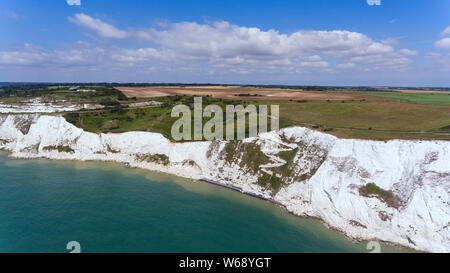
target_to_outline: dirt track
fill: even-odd
[[[319,92],[295,90],[283,89],[269,89],[241,87],[230,86],[230,87],[215,86],[207,87],[166,87],[164,86],[160,87],[156,86],[154,87],[118,87],[117,89],[124,93],[127,97],[148,98],[181,95],[186,95],[190,96],[199,95],[204,96],[209,95],[215,98],[239,100],[357,100],[366,99],[366,100],[381,99],[363,95],[326,92]]]

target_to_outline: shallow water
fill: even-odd
[[[80,242],[82,252],[367,252],[366,243],[354,244],[340,233],[328,229],[320,222],[314,219],[295,217],[278,206],[227,189],[205,183],[147,171],[127,168],[115,163],[10,159],[5,152],[0,154],[0,252],[70,252],[65,247],[70,240]],[[383,245],[382,252],[403,252],[411,250]]]

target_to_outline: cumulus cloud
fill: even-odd
[[[438,69],[438,70],[447,72],[450,71],[450,53],[442,53],[430,52],[425,55],[426,58],[431,59],[435,61],[435,64]]]
[[[296,73],[334,72],[339,71],[343,72],[350,69],[355,72],[370,69],[403,70],[412,63],[411,56],[417,55],[416,51],[405,49],[397,50],[390,43],[376,41],[361,33],[342,30],[319,31],[315,30],[301,30],[287,35],[276,30],[262,30],[258,28],[234,25],[224,21],[201,24],[194,22],[166,23],[145,29],[120,29],[99,19],[80,13],[68,18],[69,21],[95,33],[100,37],[115,39],[135,39],[145,45],[138,48],[123,48],[102,45],[102,48],[80,42],[75,45],[58,50],[47,50],[35,47],[24,47],[9,51],[0,51],[0,65],[32,66],[42,64],[61,67],[68,66],[106,67],[113,70],[128,69],[132,68],[141,71],[168,71],[168,73],[191,73],[195,75],[218,74],[227,75],[231,74],[240,75],[288,75]]]
[[[241,56],[265,58],[276,58],[287,55],[323,54],[333,56],[343,56],[385,53],[393,51],[391,47],[373,41],[363,34],[346,31],[299,31],[290,35],[282,34],[275,30],[263,31],[257,28],[251,28],[232,25],[227,22],[215,22],[217,23],[203,25],[196,23],[181,23],[173,24],[167,29],[159,31],[154,29],[148,31],[152,41],[157,42],[165,47],[179,50],[186,53],[196,55],[196,54],[220,56],[224,57],[237,55]]]
[[[443,39],[436,41],[434,45],[439,48],[447,50],[450,50],[450,38],[443,38]]]
[[[450,36],[450,26],[449,26],[440,34],[443,36]]]
[[[72,23],[77,24],[86,28],[92,30],[102,37],[107,38],[111,38],[122,39],[127,37],[127,32],[119,29],[98,19],[93,18],[85,14],[80,13],[75,15],[74,17],[69,17],[68,20]]]
[[[446,50],[450,50],[450,38],[442,38],[434,43],[434,46],[438,48]],[[442,33],[441,31],[441,36],[450,36],[450,26],[448,26]]]
[[[382,40],[382,42],[383,44],[393,46],[399,44],[399,41],[396,39],[391,37],[389,38],[384,39],[386,40]]]
[[[277,59],[281,57],[295,57],[317,55],[322,55],[343,58],[347,58],[359,56],[385,55],[387,59],[398,55],[392,45],[396,43],[392,39],[381,42],[376,42],[364,34],[342,30],[320,31],[301,30],[290,34],[283,34],[275,30],[264,31],[258,28],[238,26],[224,21],[202,24],[194,22],[166,23],[160,28],[155,28],[123,31],[111,25],[84,14],[76,14],[70,21],[96,32],[102,37],[113,38],[124,38],[128,37],[146,40],[166,50],[172,50],[179,53],[195,57],[222,59],[234,58],[239,57],[244,59],[263,60]]]
[[[306,60],[300,63],[301,68],[302,67],[321,68],[325,68],[330,66],[328,62],[324,61],[320,56],[316,55],[306,58]]]
[[[105,56],[105,50],[91,45],[84,42],[78,42],[69,48],[57,50],[47,50],[38,46],[26,44],[19,48],[9,51],[0,51],[0,65],[25,66],[37,66],[41,67],[52,66],[64,67],[71,66],[91,66],[96,64]]]
[[[413,50],[406,49],[403,49],[399,50],[399,52],[400,53],[407,56],[414,56],[418,55],[418,52]]]
[[[11,65],[30,65],[37,64],[46,60],[49,56],[49,54],[41,50],[40,49],[29,44],[25,44],[21,50],[10,51],[4,52],[0,52],[0,64]]]
[[[80,6],[81,4],[81,0],[66,0],[67,4],[71,6],[76,5],[76,6]]]
[[[393,24],[399,21],[398,20],[397,18],[393,18],[395,19],[391,19],[389,22],[389,24]]]
[[[348,69],[355,68],[356,66],[356,64],[352,63],[341,63],[343,64],[339,64],[337,67],[337,68],[342,69]]]
[[[237,60],[242,64],[268,62],[281,59],[288,59],[292,65],[298,64],[303,67],[323,67],[330,66],[327,62],[322,60],[313,62],[304,58],[315,55],[344,59],[348,61],[372,63],[376,62],[381,65],[408,63],[404,55],[412,55],[413,51],[397,52],[390,43],[376,42],[364,34],[342,30],[324,31],[317,31],[303,30],[289,34],[282,34],[275,30],[264,31],[258,28],[237,26],[224,21],[207,24],[199,24],[194,22],[170,23],[166,24],[165,28],[159,29],[154,28],[127,33],[130,36],[138,37],[159,45],[163,49],[175,52],[181,55],[214,61],[231,62]]]

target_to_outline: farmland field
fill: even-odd
[[[430,104],[439,105],[443,105],[450,106],[450,94],[448,93],[412,93],[400,92],[402,93],[382,94],[379,95],[375,94],[373,95],[385,98],[389,98],[399,100],[416,103]]]
[[[214,98],[240,100],[262,101],[263,100],[279,100],[283,101],[296,100],[361,100],[363,99],[370,100],[378,99],[373,97],[362,94],[350,93],[328,92],[324,91],[318,92],[308,91],[304,91],[300,89],[259,88],[255,87],[217,86],[203,87],[205,86],[172,86],[168,87],[164,86],[152,86],[150,87],[118,87],[117,89],[124,93],[127,97],[148,98],[182,95],[191,96],[210,96]]]
[[[335,91],[338,93],[353,94],[366,95],[364,96],[376,97],[395,100],[414,103],[425,104],[441,105],[450,106],[450,92],[444,91],[437,92],[421,90],[418,91],[414,90],[397,90],[395,89],[388,92],[376,91],[371,92],[369,91],[363,91],[345,90]]]
[[[97,89],[95,93],[85,93],[69,92],[67,86],[50,86],[41,88],[17,89],[13,96],[0,98],[1,103],[18,103],[39,97],[43,102],[62,101],[66,103],[104,105],[105,109],[83,110],[63,114],[71,123],[88,131],[97,133],[139,131],[158,132],[171,139],[171,126],[176,119],[171,117],[171,109],[178,104],[185,104],[193,108],[193,96],[203,96],[203,107],[209,104],[216,104],[225,109],[225,105],[274,104],[280,106],[280,124],[282,128],[292,126],[304,126],[343,138],[351,138],[385,140],[394,139],[429,139],[450,140],[450,92],[418,90],[385,90],[327,89],[323,91],[304,91],[300,88],[276,88],[237,86],[161,86],[139,87],[121,87],[87,86],[82,88]]]
[[[208,104],[217,104],[224,109],[227,104],[257,105],[261,104],[268,105],[274,104],[280,106],[280,127],[295,126],[305,126],[344,138],[352,138],[386,140],[393,139],[431,139],[450,140],[450,106],[420,104],[389,100],[327,101],[251,101],[227,100],[209,97],[203,97],[204,107]],[[160,101],[163,105],[140,108],[106,109],[86,112],[67,114],[68,120],[80,127],[93,132],[121,132],[137,130],[158,132],[170,138],[171,124],[177,119],[169,117],[172,107],[177,104],[186,104],[192,107],[193,96],[172,96],[152,99]]]

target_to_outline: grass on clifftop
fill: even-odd
[[[225,105],[250,104],[261,105],[269,105],[274,104],[280,106],[280,128],[297,125],[309,127],[343,138],[352,138],[382,140],[397,139],[431,139],[450,140],[450,106],[432,105],[393,101],[304,101],[300,102],[294,101],[243,101],[215,99],[208,97],[203,97],[203,106],[210,104],[217,104],[225,110]],[[164,104],[163,105],[137,108],[127,108],[124,103],[109,107],[105,109],[68,113],[64,115],[69,122],[88,131],[97,133],[105,132],[149,131],[158,132],[171,139],[171,125],[178,119],[169,117],[174,105],[183,104],[193,107],[193,97],[183,96],[155,98]],[[210,119],[204,118],[204,123]]]
[[[132,108],[116,107],[93,111],[68,113],[64,115],[67,121],[87,131],[97,133],[103,133],[112,132],[116,133],[132,131],[146,131],[159,132],[163,134],[167,137],[170,137],[171,125],[176,119],[170,118],[170,109],[161,107]]]
[[[415,103],[420,104],[426,104],[437,105],[450,106],[450,95],[448,92],[430,91],[425,91],[413,92],[415,91],[404,92],[396,90],[384,91],[366,91],[348,90],[342,89],[344,90],[337,90],[332,92],[346,93],[355,94],[366,95],[383,98],[387,98],[399,101]]]
[[[418,104],[394,101],[313,101],[305,103],[280,103],[280,117],[294,124],[309,126],[315,128],[342,138],[353,138],[383,140],[396,139],[435,139],[450,140],[450,129],[446,129],[450,124],[450,106]]]
[[[132,131],[144,131],[157,132],[172,140],[171,133],[172,124],[179,118],[172,118],[171,115],[172,108],[176,105],[180,104],[189,105],[193,110],[193,97],[183,96],[175,96],[173,97],[154,98],[162,103],[161,105],[144,107],[132,108],[128,107],[124,104],[110,104],[106,109],[74,112],[63,114],[67,121],[78,127],[90,132],[99,133],[106,133],[110,132],[117,133]],[[245,107],[250,102],[232,101],[226,101],[219,99],[215,99],[208,97],[203,97],[203,106],[205,107],[210,104],[220,105],[225,112],[226,105],[237,105],[242,103]],[[292,125],[286,121],[280,121],[280,127],[286,127]],[[223,133],[225,139],[226,127],[225,119],[227,114],[223,113],[224,125]],[[248,136],[249,128],[247,115],[246,120],[246,135]],[[193,113],[191,113],[192,121],[192,135],[193,133]],[[204,125],[210,118],[203,118]],[[235,120],[235,135],[236,131],[237,122]],[[269,119],[268,124],[269,129],[271,124]]]
[[[450,95],[447,88],[440,93],[438,89],[422,90],[405,90],[387,89],[373,90],[365,88],[360,89],[354,88],[330,89],[317,87],[304,89],[320,93],[321,89],[332,92],[358,94],[375,98],[375,100],[368,99],[340,101],[310,101],[304,100],[294,101],[250,101],[248,96],[242,95],[247,100],[241,101],[239,96],[234,100],[227,100],[203,96],[203,105],[214,104],[221,106],[224,111],[226,105],[268,105],[275,104],[280,106],[280,127],[296,126],[305,126],[343,138],[352,138],[382,140],[399,139],[450,140]],[[38,98],[44,102],[64,101],[70,104],[100,104],[107,107],[106,109],[92,110],[84,110],[64,114],[67,120],[77,126],[91,132],[112,132],[147,131],[158,132],[171,139],[171,126],[176,119],[170,117],[171,108],[178,104],[184,104],[192,107],[195,98],[191,96],[180,96],[153,98],[128,98],[111,84],[89,84],[81,85],[80,89],[95,89],[97,92],[73,92],[68,90],[75,84],[58,85],[34,84],[33,85],[3,86],[0,91],[0,103],[18,103]],[[131,103],[152,101],[162,102],[160,106],[128,107]],[[259,86],[256,90],[263,90]],[[205,123],[209,118],[204,118]]]
[[[398,100],[410,102],[424,104],[428,104],[439,105],[450,106],[450,94],[444,93],[440,94],[438,93],[422,94],[400,93],[391,93],[393,94],[389,94],[375,95],[381,97],[390,98]]]

